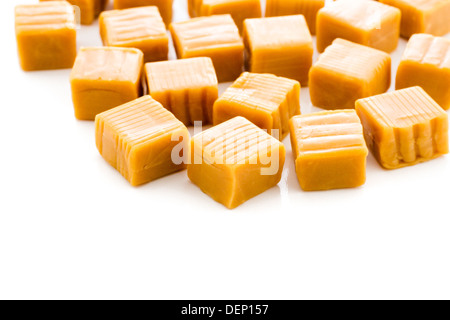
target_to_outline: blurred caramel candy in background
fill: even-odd
[[[156,6],[141,7],[119,10],[104,11],[99,18],[100,33],[105,46],[111,46],[137,48],[143,52],[145,62],[159,61],[168,59],[169,45],[169,38],[166,32],[166,29],[158,9]]]
[[[114,0],[114,9],[124,9],[136,7],[149,6],[157,6],[161,14],[163,20],[167,28],[172,21],[173,10],[172,5],[173,7],[173,0]]]
[[[177,117],[181,121],[186,125],[193,125],[195,121],[201,121],[204,123],[212,123],[213,104],[218,99],[218,83],[216,75],[211,59],[204,57],[195,58],[149,63],[145,65],[146,80],[149,94]]]
[[[340,110],[338,111],[328,111],[293,117],[290,122],[291,141],[292,149],[294,154],[297,176],[302,189],[306,191],[316,191],[358,187],[364,184],[366,180],[366,160],[368,152],[364,139],[362,126],[355,110]]]
[[[402,12],[401,31],[401,35],[406,38],[408,38],[416,33],[426,33],[441,37],[450,31],[450,24],[449,20],[450,14],[450,1],[446,0],[381,0],[380,2],[399,8]]]
[[[266,17],[278,16],[291,15],[295,15],[300,14],[304,15],[309,28],[311,34],[316,34],[316,19],[318,11],[325,6],[325,0],[266,0]]]
[[[103,47],[91,47],[89,48],[82,48],[78,54],[70,77],[72,92],[72,96],[76,118],[80,120],[94,120],[96,115],[104,111],[138,98],[141,94],[141,73],[143,66],[143,54],[140,50],[131,48]]]
[[[260,18],[262,15],[261,4],[261,0],[200,0],[190,6],[195,10],[194,16],[208,16],[222,14],[231,14],[232,17],[240,31],[242,34],[244,20],[250,18]]]
[[[210,57],[213,62],[219,82],[233,81],[243,72],[244,48],[243,42],[240,37],[238,29],[231,16],[227,14],[196,18],[182,22],[178,22],[171,24],[170,29],[174,43],[175,50],[179,59],[198,57]]]
[[[399,9],[375,1],[365,0],[340,0],[329,4],[318,12],[317,19],[317,48],[320,53],[337,38],[341,38],[387,52],[392,52],[397,48],[400,32],[401,13]]]
[[[400,89],[415,86],[420,86],[445,110],[450,109],[450,40],[443,38],[425,34],[416,34],[411,37],[405,50],[396,75],[396,89]]]
[[[105,10],[106,5],[108,2],[108,0],[66,0],[71,4],[80,8],[80,14],[81,24],[86,25],[91,25],[94,21],[103,10]],[[55,1],[53,0],[39,0],[42,1]]]
[[[213,114],[214,126],[238,116],[243,116],[259,127],[266,130],[275,137],[281,140],[289,133],[289,120],[292,116],[300,114],[300,85],[297,81],[268,74],[262,74],[250,73],[244,72],[225,92],[215,103]]]
[[[185,151],[189,150],[189,133],[186,127],[161,105],[149,96],[143,97],[100,114],[96,118],[96,144],[100,153],[107,162],[116,169],[134,186],[141,185],[172,173],[186,168],[187,155],[177,154],[184,161],[176,162],[172,154],[176,147]]]
[[[331,46],[328,47],[311,69],[310,74],[310,94],[312,105],[327,109],[354,109],[356,99],[367,97],[385,92],[389,89],[391,78],[391,57],[385,52],[351,42],[341,39],[336,39]]]
[[[76,55],[76,25],[74,9],[67,1],[50,1],[29,5],[20,5],[15,7],[15,28],[18,54],[21,67],[25,71],[72,68]]]
[[[230,209],[235,208],[254,197],[277,185],[281,178],[284,166],[286,150],[283,144],[244,118],[238,117],[204,131],[191,139],[191,160],[188,166],[188,178],[205,193],[218,202]]]
[[[188,0],[188,12],[190,17],[192,18],[197,17],[200,10],[201,9],[199,9],[202,3],[202,0]]]
[[[389,169],[394,169],[413,165],[433,159],[448,153],[449,149],[448,140],[448,115],[421,87],[412,87],[356,101],[356,110],[363,124],[365,137],[368,146],[382,167]]]

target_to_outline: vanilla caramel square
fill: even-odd
[[[149,96],[144,96],[135,100],[102,113],[96,116],[96,145],[101,155],[109,164],[115,168],[134,186],[138,186],[186,168],[187,154],[181,155],[173,150],[189,150],[189,132],[185,126],[160,104]]]
[[[71,4],[78,7],[80,15],[80,20],[81,24],[86,25],[91,25],[98,16],[105,8],[108,0],[66,0]],[[41,2],[46,1],[55,1],[53,0],[40,0]]]
[[[212,123],[213,104],[218,97],[218,83],[214,67],[210,58],[202,57],[150,63],[145,64],[146,80],[149,94],[177,117],[181,121],[186,125],[193,125],[196,121],[200,121],[205,124]]]
[[[270,73],[275,75],[292,79],[299,81],[303,87],[308,84],[308,73],[312,64],[313,52],[313,44],[311,35],[303,15],[288,16],[253,19],[247,19],[244,23],[244,40],[247,56],[247,64],[250,72],[259,73]]]
[[[243,72],[244,48],[243,42],[240,37],[238,29],[231,16],[231,14],[196,18],[181,22],[173,23],[170,28],[176,52],[179,59],[198,57],[208,57],[212,59],[219,82],[233,81]]]
[[[25,71],[45,70],[54,69],[63,69],[72,67],[76,56],[76,26],[74,9],[67,1],[50,1],[29,5],[20,5],[15,7],[15,29],[18,55],[21,68]]]
[[[448,115],[421,87],[413,87],[363,99],[356,101],[356,110],[363,124],[365,137],[368,146],[382,167],[389,169],[394,169],[413,165],[434,159],[448,153],[449,149],[448,138]]]
[[[397,48],[400,32],[401,13],[399,9],[375,1],[363,0],[358,1],[350,0],[340,0],[330,3],[319,11],[317,17],[317,48],[320,53],[337,38],[341,38],[387,52],[392,52]]]
[[[308,25],[311,34],[316,34],[316,19],[318,11],[325,6],[325,0],[266,0],[266,17],[292,15],[300,14],[304,15]]]
[[[76,118],[80,120],[94,120],[96,115],[100,113],[135,99],[141,95],[141,71],[143,67],[143,54],[140,50],[132,48],[102,47],[90,47],[81,49],[77,57],[70,77],[72,92],[72,96]]]
[[[194,9],[197,5],[196,15],[201,16],[208,16],[222,14],[231,14],[232,17],[240,31],[242,34],[243,27],[243,23],[245,19],[254,18],[259,18],[262,16],[261,5],[261,0],[201,0],[197,2],[199,3],[193,5]]]
[[[401,34],[403,37],[408,38],[416,33],[425,33],[437,36],[442,36],[450,32],[450,24],[448,20],[450,16],[450,1],[446,0],[381,0],[381,2],[400,9],[402,14],[401,29]]]
[[[188,178],[205,193],[215,200],[230,209],[234,209],[248,200],[260,194],[277,185],[281,178],[284,165],[286,152],[283,144],[244,118],[237,117],[204,131],[191,139],[190,163],[188,165]]]
[[[147,62],[159,61],[168,59],[169,45],[169,38],[165,26],[158,9],[156,6],[148,6],[119,10],[104,11],[101,15],[99,21],[101,37],[105,46],[137,48],[144,53],[144,61]]]
[[[157,6],[159,10],[166,27],[170,27],[169,26],[172,21],[173,11],[172,5],[173,7],[173,0],[114,0],[114,9],[124,9],[137,7],[150,6]]]
[[[299,82],[294,80],[275,76],[271,74],[263,74],[249,73],[245,72],[234,82],[214,104],[213,115],[213,122],[216,125],[231,119],[237,116],[241,116],[247,119],[262,129],[266,130],[275,137],[281,140],[289,133],[289,119],[294,116],[300,114],[300,86]]]
[[[327,111],[293,117],[290,122],[291,143],[294,156],[297,176],[302,189],[306,191],[316,191],[358,187],[364,184],[366,180],[366,160],[368,151],[363,134],[363,128],[355,110],[339,110],[335,111]]]
[[[309,84],[311,102],[315,106],[326,109],[354,109],[356,100],[385,92],[389,89],[391,78],[391,59],[389,55],[382,51],[354,43],[341,39],[336,39],[331,46],[328,47],[311,69]]]
[[[450,109],[450,40],[442,37],[436,37],[426,34],[415,34],[410,38],[397,71],[396,78],[396,89],[401,89],[414,86],[420,86],[445,110]]]

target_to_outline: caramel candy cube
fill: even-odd
[[[250,18],[259,18],[262,16],[261,5],[261,0],[200,0],[200,5],[197,4],[197,16],[208,16],[220,14],[231,14],[231,15],[240,31],[242,34],[243,24],[244,20]]]
[[[85,25],[89,25],[93,23],[97,16],[104,10],[108,0],[66,0],[71,4],[78,7],[80,11],[81,24]],[[42,1],[55,1],[53,0],[39,0]]]
[[[371,47],[387,52],[392,52],[397,48],[400,32],[401,13],[399,9],[374,1],[364,0],[360,1],[348,0],[339,0],[328,5],[319,11],[317,17],[317,47],[319,52],[323,52],[336,38],[340,38]]]
[[[168,60],[169,44],[169,40],[164,23],[156,6],[150,6],[146,7],[142,7],[119,10],[106,11],[101,14],[99,22],[102,39],[105,46],[124,47],[128,47],[140,49],[144,54],[144,62],[150,62],[164,60]]]
[[[191,160],[188,166],[188,178],[205,193],[218,202],[230,209],[235,208],[250,199],[277,185],[281,178],[284,165],[286,152],[283,144],[244,118],[238,117],[202,132],[191,139]]]
[[[260,73],[270,73],[279,76],[290,78],[299,81],[302,86],[306,86],[308,82],[308,73],[312,64],[313,52],[313,45],[311,36],[303,15],[294,15],[288,16],[253,19],[247,19],[244,23],[245,28],[244,33],[244,41],[248,58],[248,67],[251,72]]]
[[[74,9],[68,2],[62,1],[52,1],[29,5],[20,5],[15,7],[15,28],[18,54],[21,67],[24,71],[72,68],[76,55],[76,29]]]
[[[413,165],[433,159],[448,153],[448,115],[421,87],[413,87],[356,101],[356,110],[363,123],[366,142],[381,166],[387,169],[394,169]]]
[[[308,25],[311,34],[316,34],[316,19],[318,11],[325,6],[325,0],[266,0],[266,17],[292,15],[300,14],[304,15]]]
[[[244,117],[262,129],[266,130],[273,136],[282,140],[289,132],[289,119],[295,115],[300,114],[300,85],[297,81],[268,74],[246,73],[242,74],[240,78],[235,81],[214,104],[213,115],[213,121],[215,125],[224,122],[237,116]]]
[[[213,62],[219,82],[233,81],[243,72],[244,46],[239,34],[239,32],[231,16],[231,14],[196,18],[186,21],[171,24],[170,29],[174,43],[178,58],[182,59],[196,57],[210,57]]]
[[[414,86],[420,86],[445,110],[450,109],[450,40],[425,34],[415,34],[410,39],[399,66],[396,77],[396,89],[401,89]]]
[[[400,9],[402,13],[401,30],[401,35],[406,38],[408,38],[416,33],[426,33],[438,36],[442,36],[450,32],[450,24],[448,20],[450,16],[450,1],[446,0],[381,0],[381,2]]]
[[[101,155],[109,164],[115,168],[134,186],[141,185],[175,172],[186,168],[187,155],[180,155],[178,150],[189,150],[189,133],[186,127],[161,105],[149,96],[143,97],[107,111],[96,116],[96,145]]]
[[[385,92],[389,89],[391,78],[391,58],[387,53],[368,47],[354,43],[341,39],[336,39],[331,46],[330,45],[311,69],[310,74],[310,94],[312,105],[327,109],[354,109],[356,100]]]
[[[364,139],[362,126],[355,110],[341,110],[337,111],[328,111],[293,117],[290,122],[291,142],[294,155],[297,175],[301,188],[305,191],[316,191],[358,187],[364,184],[366,180],[366,160],[368,152]]]
[[[90,48],[82,48],[77,57],[70,77],[72,92],[72,96],[76,118],[80,120],[94,120],[96,115],[102,112],[138,98],[141,93],[141,88],[140,83],[143,64],[143,54],[140,50],[131,48],[101,47],[94,47]]]
[[[149,6],[157,6],[159,10],[166,27],[169,27],[172,21],[172,16],[173,12],[172,8],[173,4],[173,0],[114,0],[114,9],[124,9],[136,7]]]
[[[147,85],[150,95],[167,109],[173,113],[176,117],[186,125],[194,124],[195,121],[200,121],[204,123],[212,123],[212,113],[213,105],[218,97],[218,83],[216,75],[211,59],[204,57],[169,61],[149,63],[145,65]]]
[[[199,8],[202,2],[202,0],[188,0],[188,12],[190,17],[193,18],[197,17],[198,16]]]

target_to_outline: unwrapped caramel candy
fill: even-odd
[[[316,19],[318,11],[325,6],[325,0],[266,0],[266,17],[301,14],[305,16],[311,34],[316,34]]]
[[[450,24],[449,20],[450,14],[450,1],[446,0],[381,0],[381,2],[391,6],[399,8],[402,12],[401,31],[401,36],[408,38],[416,33],[425,33],[437,36],[442,36],[450,32]]]
[[[80,120],[94,120],[96,115],[104,111],[138,98],[141,94],[141,71],[143,67],[143,54],[140,50],[132,48],[102,47],[92,47],[90,48],[82,48],[77,57],[70,77],[72,92],[72,96],[76,118]]]
[[[218,97],[218,83],[216,75],[211,59],[204,57],[169,61],[149,63],[145,64],[146,77],[149,94],[175,115],[181,121],[186,125],[194,124],[195,121],[201,121],[204,123],[212,123],[212,115],[213,105]]]
[[[161,105],[149,96],[143,97],[100,114],[96,118],[96,144],[100,153],[107,162],[116,169],[134,186],[141,185],[175,172],[186,168],[188,154],[180,155],[178,151],[189,150],[189,133],[186,127]]]
[[[300,85],[297,81],[268,74],[263,74],[249,73],[245,72],[236,80],[214,104],[213,121],[215,125],[224,122],[237,116],[241,116],[246,118],[259,127],[266,130],[275,137],[281,140],[289,133],[289,119],[295,115],[300,114]]]
[[[330,3],[319,11],[317,17],[317,48],[319,52],[323,52],[336,38],[340,38],[388,52],[394,51],[397,47],[400,34],[400,29],[401,13],[399,9],[375,1],[363,0],[341,0]]]
[[[199,9],[201,4],[202,4],[202,0],[188,0],[188,12],[190,17],[193,18],[194,18],[198,16]]]
[[[243,24],[244,20],[250,18],[260,18],[262,15],[261,8],[261,4],[260,0],[200,0],[192,5],[195,11],[194,15],[199,16],[208,16],[222,14],[231,14],[232,17],[240,31],[242,34]]]
[[[283,144],[244,118],[238,117],[204,131],[191,139],[191,160],[188,166],[188,173],[189,179],[208,195],[215,200],[230,209],[235,208],[250,199],[277,185],[281,178],[284,165],[286,152]]]
[[[327,109],[354,109],[356,100],[385,92],[389,89],[391,78],[391,57],[385,52],[351,42],[341,39],[336,39],[319,58],[315,65],[311,68],[309,81],[311,102],[315,106]]]
[[[239,34],[239,32],[231,16],[232,15],[218,15],[207,17],[201,17],[182,22],[173,23],[170,27],[176,52],[179,59],[198,57],[210,57],[213,62],[219,82],[233,81],[242,73],[244,56],[244,46]]]
[[[144,61],[148,62],[164,60],[168,60],[169,44],[169,38],[167,34],[165,26],[158,9],[156,6],[141,7],[119,10],[104,11],[101,15],[99,20],[100,32],[104,46],[127,47],[140,49],[144,54]]]
[[[411,37],[405,50],[396,75],[396,89],[400,89],[415,86],[420,86],[445,110],[450,109],[450,40],[443,38],[425,34],[416,34]]]
[[[244,23],[244,41],[246,49],[248,68],[250,72],[261,73],[270,73],[279,76],[290,78],[299,81],[303,87],[308,84],[308,73],[312,64],[313,52],[313,44],[311,35],[303,15],[288,16],[253,19],[247,19]]]
[[[328,111],[293,117],[290,122],[291,139],[292,149],[294,154],[297,176],[302,189],[306,191],[316,191],[358,187],[364,184],[366,180],[366,160],[368,152],[364,139],[362,126],[355,110],[340,110],[338,111]]]
[[[81,24],[85,25],[89,25],[93,23],[96,18],[105,8],[108,0],[66,0],[71,4],[78,7],[80,10],[80,19]],[[55,1],[53,0],[39,0],[42,1]]]
[[[449,149],[448,140],[448,115],[421,87],[413,87],[363,99],[356,101],[356,110],[363,124],[366,142],[380,165],[387,169],[394,169],[413,165],[433,159],[448,153]]]
[[[124,9],[136,7],[149,6],[157,6],[159,10],[166,27],[168,27],[172,21],[172,17],[173,11],[172,7],[173,5],[173,0],[114,0],[114,9]]]
[[[29,5],[20,5],[15,7],[15,29],[19,59],[22,70],[27,71],[57,69],[72,68],[76,55],[76,27],[74,9],[67,1],[50,1]]]

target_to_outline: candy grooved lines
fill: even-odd
[[[362,121],[367,144],[380,164],[387,169],[394,169],[413,165],[433,159],[448,153],[448,115],[421,87],[412,87],[356,101],[356,109]]]

